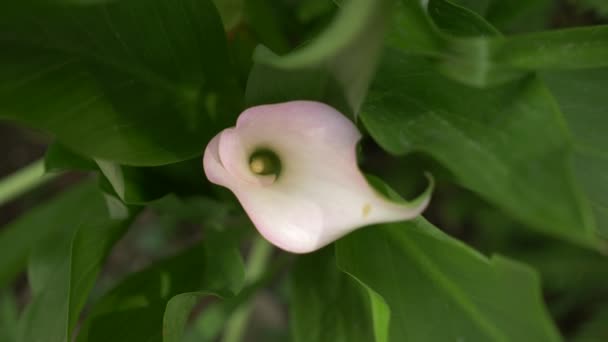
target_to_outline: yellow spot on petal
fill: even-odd
[[[366,218],[370,213],[372,208],[371,204],[367,203],[362,207],[362,214],[363,218]]]

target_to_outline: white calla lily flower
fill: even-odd
[[[212,182],[230,189],[236,196],[260,233],[271,243],[284,250],[296,253],[305,253],[315,251],[356,229],[370,224],[411,219],[419,215],[426,207],[430,199],[429,190],[412,203],[399,203],[388,200],[370,186],[358,168],[356,156],[356,145],[362,136],[355,125],[343,115],[328,105],[311,101],[295,101],[286,103],[258,106],[247,109],[239,116],[236,127],[226,129],[213,138],[206,148],[203,161],[206,176]]]

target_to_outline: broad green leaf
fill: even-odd
[[[372,136],[385,150],[397,155],[418,151],[430,155],[451,171],[455,182],[475,192],[522,221],[541,231],[585,244],[594,245],[596,232],[590,213],[590,209],[579,190],[569,163],[571,148],[568,132],[549,93],[537,79],[531,78],[485,90],[467,87],[441,76],[430,62],[389,49],[362,111],[361,120]]]
[[[241,108],[242,96],[230,66],[222,24],[211,0],[125,0],[117,1],[76,3],[34,2],[11,2],[0,5],[0,77],[3,85],[0,89],[0,118],[14,120],[51,133],[62,143],[80,154],[128,165],[152,166],[184,160],[200,154],[209,138],[237,115]]]
[[[600,234],[608,239],[608,105],[608,100],[606,96],[606,89],[608,89],[608,68],[587,70],[551,72],[542,73],[542,77],[555,97],[572,133],[574,141],[574,156],[573,161],[575,173],[579,182],[583,187],[595,214],[595,218]]]
[[[83,203],[89,203],[99,195],[94,182],[87,182],[76,186],[54,197],[49,201],[31,209],[24,215],[2,228],[0,232],[0,288],[4,286],[26,267],[28,258],[37,245],[47,240],[50,236],[67,232],[72,230],[80,223],[81,215],[76,215],[81,211],[74,208],[80,208]]]
[[[173,257],[161,261],[137,273],[130,275],[105,295],[95,304],[78,337],[77,341],[162,341],[164,334],[172,337],[180,337],[183,326],[184,315],[192,301],[179,299],[174,300],[169,311],[165,312],[168,302],[180,293],[201,292],[222,296],[231,296],[241,289],[243,278],[243,265],[235,245],[227,246],[220,236],[204,239],[203,243],[187,250]],[[163,332],[163,326],[174,330]],[[213,232],[209,231],[207,237],[213,236]]]
[[[543,305],[537,275],[529,268],[499,256],[487,259],[462,243],[447,236],[422,218],[407,222],[373,226],[362,229],[337,242],[337,256],[339,267],[382,297],[390,310],[390,328],[389,337],[391,341],[442,341],[455,340],[486,341],[559,341],[560,337],[549,318]]]
[[[429,3],[429,12],[433,15],[433,7],[450,9],[449,13],[441,12],[430,18],[418,0],[401,0],[391,32],[391,45],[407,53],[431,57],[436,61],[439,68],[444,74],[463,83],[475,86],[484,87],[522,78],[534,71],[538,70],[594,68],[608,65],[608,25],[557,30],[510,36],[506,37],[490,35],[485,32],[466,38],[454,37],[441,31],[436,27],[450,27],[456,25],[465,26],[461,23],[464,19],[471,26],[481,27],[489,25],[482,18],[464,8],[457,6],[446,0],[434,0]]]
[[[333,247],[329,247],[313,254],[300,256],[297,261],[292,272],[291,287],[290,320],[293,339],[295,342],[302,341],[324,341],[365,342],[374,341],[374,333],[370,302],[367,291],[352,278],[342,272],[336,267]]]
[[[85,194],[78,203],[73,203],[68,213],[62,212],[68,219],[63,219],[64,230],[59,230],[48,236],[35,247],[29,261],[28,277],[33,297],[20,321],[18,342],[40,341],[57,342],[70,341],[81,311],[107,254],[113,245],[124,232],[128,222],[125,220],[111,219],[102,194],[93,187],[87,185]]]
[[[350,0],[344,4],[335,19],[324,32],[310,43],[293,52],[283,56],[277,56],[261,46],[256,51],[254,57],[256,63],[250,75],[247,87],[247,104],[251,105],[281,101],[305,99],[323,101],[349,114],[357,113],[373,74],[383,41],[385,23],[392,3],[386,0],[371,1],[363,0]]]

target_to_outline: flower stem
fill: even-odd
[[[0,180],[0,206],[10,201],[32,189],[52,179],[57,175],[53,174],[45,174],[44,163],[42,159],[31,163],[31,164]]]
[[[246,276],[245,279],[246,285],[250,285],[259,279],[265,272],[270,258],[272,254],[273,248],[270,244],[260,237],[256,237],[253,243],[247,264]],[[231,316],[226,325],[225,333],[223,338],[223,342],[240,342],[243,338],[249,317],[253,309],[253,298],[239,307]]]

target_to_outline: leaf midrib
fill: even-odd
[[[26,40],[13,40],[0,38],[0,43],[5,44],[13,44],[16,46],[22,46],[48,53],[58,53],[65,56],[66,60],[69,60],[73,63],[67,63],[60,68],[79,62],[83,63],[92,63],[108,67],[118,72],[131,76],[145,84],[159,88],[172,93],[179,93],[179,88],[177,84],[147,68],[142,68],[141,65],[128,65],[115,60],[104,58],[75,49],[70,49],[65,47],[49,46]],[[90,71],[91,68],[84,65],[83,69]]]
[[[420,266],[420,270],[431,278],[440,289],[444,290],[455,303],[462,308],[465,313],[494,341],[508,341],[508,337],[491,321],[487,320],[481,312],[476,308],[475,304],[470,302],[465,293],[459,287],[459,286],[443,275],[435,263],[424,254],[415,244],[402,234],[389,234],[398,240],[405,248],[401,249],[411,257],[414,262]],[[383,239],[388,243],[387,238]],[[392,250],[389,247],[388,251]]]

